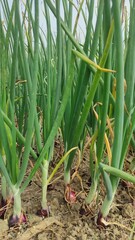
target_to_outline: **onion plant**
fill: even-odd
[[[117,175],[117,171],[122,170],[124,163],[125,156],[130,142],[135,125],[134,121],[134,117],[135,111],[132,103],[133,95],[128,96],[129,86],[129,81],[133,82],[133,78],[128,79],[128,75],[126,80],[128,84],[126,95],[126,102],[125,100],[126,106],[126,111],[128,111],[128,117],[124,119],[124,55],[122,35],[121,20],[121,8],[118,2],[113,1],[113,12],[115,27],[115,42],[117,50],[116,53],[116,72],[117,70],[116,79],[117,83],[116,84],[116,94],[115,115],[114,138],[112,155],[112,159],[111,166],[116,169],[115,174],[110,172],[110,180],[112,188],[112,192],[110,198],[106,197],[103,204],[101,211],[101,216],[105,217],[108,213],[116,191],[119,182],[119,178],[125,178],[127,174],[125,172],[121,175]],[[135,38],[135,34],[132,34],[134,30],[133,25],[132,25],[135,19],[134,16],[134,2],[130,3],[130,17],[129,34],[129,38],[128,43],[129,53],[127,50],[127,58],[129,62],[130,56],[133,62],[134,60],[130,54],[129,56],[131,45],[132,49],[134,55],[134,46],[133,42]],[[130,75],[135,74],[131,64]],[[134,179],[131,175],[127,181],[134,181]],[[126,65],[129,64],[126,60],[125,65],[125,69],[127,69]]]
[[[95,143],[96,138],[98,138],[97,141],[97,150],[98,148],[97,155],[97,162],[99,163],[101,160],[103,152],[104,144],[104,138],[106,127],[106,121],[108,109],[109,100],[110,86],[111,75],[110,73],[106,73],[105,75],[104,73],[104,81],[103,92],[103,96],[101,100],[102,106],[101,115],[100,113],[99,119],[101,119],[101,123],[99,126],[98,135],[97,133],[95,137],[96,137],[91,145],[90,152],[90,164],[91,180],[92,184],[90,190],[90,191],[86,200],[87,203],[89,203],[93,200],[96,193],[96,191],[98,183],[98,175],[99,177],[98,170],[98,163],[95,167],[95,169],[93,169],[93,158],[92,154]],[[103,40],[101,41],[105,42],[107,37],[111,22],[111,12],[110,1],[107,1],[105,7],[104,5],[104,9],[103,14],[104,12],[103,18],[104,36],[102,36]],[[112,56],[111,52],[112,50],[110,46],[110,49],[105,66],[109,68],[111,67],[111,56]],[[100,101],[99,98],[98,101]]]
[[[51,27],[50,16],[48,7],[45,0],[44,3],[44,11],[46,23],[47,32],[46,37],[47,41],[47,45],[43,44],[42,35],[40,39],[41,43],[41,50],[39,65],[40,66],[39,71],[39,80],[38,91],[40,94],[37,104],[37,108],[39,109],[38,116],[38,120],[40,122],[38,130],[35,125],[35,137],[37,145],[37,149],[39,154],[44,152],[44,158],[41,163],[42,175],[42,192],[41,209],[38,210],[38,215],[43,216],[48,216],[49,212],[47,204],[47,183],[48,171],[50,162],[53,158],[54,138],[52,140],[49,147],[45,151],[44,146],[55,124],[57,118],[60,114],[62,118],[63,107],[62,105],[64,100],[64,107],[66,106],[66,102],[65,98],[69,92],[71,83],[72,83],[74,62],[73,55],[71,60],[71,53],[68,61],[69,65],[69,68],[66,74],[67,81],[67,85],[63,84],[62,79],[62,47],[61,49],[62,41],[62,32],[60,20],[60,1],[56,1],[57,19],[56,24],[57,22],[57,34],[56,39],[53,35]],[[65,93],[64,91],[65,87],[66,89]],[[70,84],[69,82],[70,77]]]
[[[80,117],[81,111],[81,107],[82,109],[85,94],[87,87],[88,78],[84,77],[86,70],[86,64],[82,61],[80,64],[77,60],[76,63],[77,67],[79,70],[79,72],[74,81],[73,87],[72,88],[70,92],[70,98],[69,98],[64,117],[62,124],[62,130],[64,142],[65,150],[66,151],[76,145],[72,144],[72,140],[74,135],[74,127],[77,123]],[[80,52],[84,53],[84,52],[88,53],[89,44],[90,40],[90,34],[92,26],[92,18],[94,2],[93,0],[91,4],[89,4],[89,8],[90,10],[86,38],[84,46],[84,48],[81,48],[78,42],[76,41],[75,36],[77,24],[79,17],[79,15],[82,10],[82,8],[84,1],[81,1],[77,15],[77,16],[72,34],[72,21],[73,7],[74,7],[72,2],[66,3],[68,2],[63,1],[64,16],[64,20],[60,19],[61,21],[61,25],[64,30],[63,37],[64,46],[63,53],[64,62],[63,67],[63,81],[65,86],[67,83],[67,73],[69,70],[69,61],[71,54],[71,48],[76,47]],[[70,172],[71,164],[67,171],[67,165],[69,164],[69,160],[68,158],[65,162],[64,173],[64,177],[66,189],[65,191],[66,195],[65,194],[66,201],[68,195],[68,202],[72,201],[69,196],[70,196],[69,190],[70,192],[71,190],[71,195],[73,196],[74,202],[75,198],[74,193],[69,186],[70,184]],[[57,9],[52,5],[50,1],[46,1],[49,7],[54,14],[57,20]],[[79,136],[76,144],[79,144],[80,136]],[[82,132],[84,128],[82,124]],[[83,79],[85,79],[85,84],[83,80]],[[72,156],[72,160],[73,162],[73,158]]]
[[[1,130],[0,129],[1,141],[1,145],[4,150],[6,158],[6,162],[5,163],[2,154],[0,157],[0,164],[1,170],[8,184],[8,188],[12,195],[14,203],[13,215],[10,216],[9,221],[9,227],[17,223],[25,222],[26,220],[25,216],[22,212],[21,205],[21,196],[20,187],[25,175],[28,163],[32,137],[34,125],[34,121],[36,109],[37,78],[38,66],[39,42],[39,7],[38,1],[35,1],[35,7],[34,5],[35,13],[35,26],[33,34],[34,36],[34,52],[33,65],[34,69],[33,76],[33,83],[31,83],[31,78],[28,78],[29,86],[29,99],[28,97],[29,104],[29,108],[27,125],[27,129],[25,139],[24,151],[23,156],[21,161],[18,155],[16,145],[16,137],[15,124],[17,124],[16,114],[14,116],[15,110],[15,86],[19,68],[18,63],[18,54],[19,46],[21,52],[25,57],[24,62],[26,59],[26,54],[24,51],[24,41],[23,36],[20,16],[19,9],[19,1],[13,1],[11,12],[9,13],[12,18],[7,19],[7,26],[10,27],[10,32],[5,30],[3,26],[3,34],[5,38],[5,41],[2,41],[2,46],[5,51],[3,56],[8,63],[8,57],[11,56],[11,64],[4,69],[6,73],[6,80],[1,75],[1,93],[3,87],[7,90],[4,97],[1,102],[1,109],[6,109],[6,112],[12,122],[12,128],[10,129],[5,125],[4,120],[2,114],[0,114]],[[11,31],[14,21],[14,35]],[[7,2],[4,2],[4,6],[6,10]],[[5,105],[2,105],[3,99],[5,100]],[[3,84],[4,79],[6,84],[6,88]],[[14,13],[12,16],[12,9],[14,9]],[[11,47],[10,44],[10,40],[11,38]],[[10,39],[7,38],[11,37]]]

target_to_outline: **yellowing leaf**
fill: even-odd
[[[78,51],[72,49],[73,52],[76,56],[80,58],[85,62],[90,65],[103,72],[110,72],[114,73],[117,71],[113,70],[104,68],[101,67],[90,59],[85,55],[81,53]]]

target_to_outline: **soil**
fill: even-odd
[[[64,192],[65,188],[63,178],[63,165],[54,177],[51,184],[48,187],[48,204],[50,208],[50,217],[42,219],[35,214],[40,207],[41,191],[41,184],[40,169],[36,174],[32,181],[22,195],[22,204],[23,210],[26,214],[28,222],[17,229],[8,229],[7,219],[11,213],[12,208],[9,207],[5,215],[5,220],[0,220],[0,239],[33,240],[97,240],[95,239],[104,240],[112,240],[116,239],[123,240],[135,240],[135,230],[133,226],[135,222],[135,186],[121,181],[118,188],[112,207],[107,218],[108,226],[105,228],[97,226],[96,221],[98,213],[105,195],[105,190],[101,181],[100,191],[96,200],[90,206],[85,206],[85,198],[89,191],[90,185],[89,162],[89,154],[86,150],[78,170],[78,174],[81,178],[74,177],[71,184],[72,188],[76,191],[77,197],[76,203],[72,204],[67,203],[64,198]],[[50,167],[50,173],[54,167],[54,166],[62,154],[58,146],[56,146],[55,159]],[[77,162],[76,162],[71,173],[74,173]],[[30,172],[31,167],[29,167]]]

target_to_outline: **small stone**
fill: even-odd
[[[83,234],[82,232],[82,238],[83,240],[87,240],[88,238],[87,239],[87,234]]]
[[[46,233],[40,233],[38,236],[38,240],[44,240],[42,239],[47,240]]]

